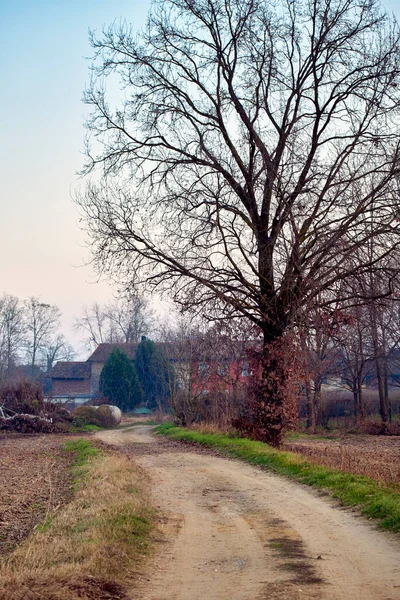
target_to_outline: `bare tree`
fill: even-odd
[[[56,361],[69,361],[73,360],[75,353],[72,347],[68,342],[63,334],[59,333],[48,340],[42,347],[42,352],[45,360],[47,373],[49,373],[54,365]]]
[[[338,363],[338,353],[333,341],[334,334],[337,327],[338,315],[338,310],[328,310],[320,309],[319,305],[323,303],[319,297],[319,302],[308,312],[303,314],[299,329],[299,336],[302,353],[302,360],[304,376],[304,386],[307,403],[307,427],[311,432],[315,430],[316,425],[321,425],[322,384],[327,377],[332,376]]]
[[[13,366],[15,366],[21,352],[25,330],[23,316],[23,307],[17,297],[5,294],[0,299],[0,379],[6,374],[10,374]]]
[[[122,300],[116,301],[106,306],[104,313],[110,324],[110,328],[116,341],[130,343],[138,343],[143,335],[148,335],[151,330],[151,321],[153,318],[153,311],[149,308],[147,300],[135,294],[127,300]]]
[[[172,327],[165,323],[160,325],[159,337],[165,348],[164,355],[173,366],[174,376],[169,379],[169,400],[170,406],[179,424],[188,425],[199,420],[203,412],[205,379],[208,379],[208,373],[206,369],[199,368],[199,363],[203,355],[199,350],[198,335],[199,331],[193,327],[192,323],[186,319],[181,319]]]
[[[104,310],[98,303],[93,303],[90,307],[84,306],[83,309],[83,316],[79,318],[75,319],[75,329],[84,333],[85,337],[85,341],[89,348],[95,347],[101,343],[111,341],[109,327]]]
[[[382,286],[382,281],[376,275],[369,278],[369,291],[371,295],[371,300],[367,306],[367,312],[369,324],[369,331],[371,343],[371,354],[373,358],[379,397],[380,413],[383,426],[385,428],[391,420],[391,412],[389,398],[389,389],[388,384],[389,368],[388,364],[390,352],[397,345],[399,333],[398,314],[394,314],[398,325],[394,331],[390,326],[393,316],[393,306],[391,300],[384,297],[378,301],[374,300]]]
[[[364,399],[364,387],[366,378],[371,372],[372,365],[369,344],[369,326],[368,317],[365,306],[355,306],[348,312],[349,316],[349,320],[347,324],[333,333],[333,339],[336,346],[340,351],[340,359],[338,362],[338,370],[345,385],[353,393],[354,410],[355,418],[358,423],[362,422],[366,415],[366,409]]]
[[[148,335],[151,329],[151,323],[153,316],[153,311],[149,308],[148,303],[145,299],[137,295],[133,295],[128,299],[123,299],[115,301],[104,306],[94,303],[90,307],[85,306],[83,309],[83,316],[75,320],[75,328],[85,334],[85,340],[90,349],[101,343],[136,343],[140,341],[142,335]]]
[[[169,403],[178,423],[186,425],[195,422],[207,421],[224,426],[230,426],[233,419],[239,416],[247,398],[251,372],[250,365],[250,350],[254,351],[260,344],[260,340],[254,337],[260,332],[249,323],[242,320],[232,320],[212,326],[207,322],[198,318],[192,319],[186,316],[176,320],[173,325],[167,322],[161,323],[158,336],[165,358],[172,367],[173,377],[169,377]]]
[[[194,308],[213,318],[244,315],[263,331],[265,347],[276,343],[296,318],[300,307],[311,304],[351,276],[379,269],[399,241],[398,194],[396,177],[399,173],[400,40],[398,24],[382,10],[377,0],[282,0],[273,4],[258,0],[159,0],[154,3],[146,28],[138,38],[125,26],[112,26],[99,38],[92,36],[95,58],[92,83],[85,96],[93,111],[89,122],[86,174],[101,172],[100,181],[88,183],[86,194],[77,200],[83,210],[97,268],[125,287],[144,284],[151,290],[167,290],[182,308]],[[118,76],[125,90],[120,105],[113,108],[103,84],[112,73]],[[362,248],[374,237],[374,257],[359,252],[357,262],[348,260],[357,248]],[[285,378],[284,369],[267,361],[278,378]],[[284,402],[276,391],[268,402]],[[373,222],[373,228],[365,228],[365,221]],[[91,135],[97,141],[92,152]]]
[[[38,298],[32,297],[25,301],[25,308],[24,312],[26,332],[26,350],[30,359],[30,363],[32,368],[36,366],[42,350],[49,344],[50,340],[59,327],[60,323],[61,312],[57,306],[44,303]]]

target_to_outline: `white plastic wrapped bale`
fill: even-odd
[[[122,417],[122,412],[117,406],[104,404],[97,407],[96,407],[99,412],[104,414],[105,417],[111,417],[113,426],[116,426],[120,424]]]

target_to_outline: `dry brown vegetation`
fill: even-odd
[[[0,438],[0,557],[10,550],[28,535],[37,523],[45,518],[61,504],[67,502],[71,495],[71,486],[70,471],[71,457],[63,451],[62,446],[64,439],[54,435],[40,436],[7,435]]]
[[[70,413],[61,404],[45,401],[42,386],[38,383],[34,383],[27,381],[18,381],[14,382],[8,382],[0,386],[0,407],[5,410],[7,417],[3,417],[3,409],[0,415],[0,431],[5,432],[32,433],[54,433],[67,431],[72,419]]]
[[[21,545],[0,564],[0,597],[4,600],[86,600],[126,598],[126,585],[133,587],[136,575],[135,569],[148,550],[148,540],[151,527],[151,510],[144,498],[146,483],[144,476],[128,458],[119,454],[101,452],[100,456],[92,456],[85,467],[79,466],[74,468],[77,488],[74,498],[51,519],[41,525],[32,536]]]
[[[284,442],[283,449],[303,455],[312,463],[336,468],[346,472],[369,477],[377,481],[400,486],[400,438],[388,436],[354,435],[349,435],[334,439],[320,439],[310,436]]]

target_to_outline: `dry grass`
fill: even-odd
[[[366,476],[379,482],[400,486],[400,437],[393,437],[354,435],[335,440],[306,438],[285,442],[282,449],[301,454],[314,464],[322,465],[339,469],[345,472]]]
[[[152,511],[145,500],[146,480],[138,468],[127,458],[116,453],[90,456],[85,465],[78,464],[74,470],[79,484],[74,498],[53,520],[46,522],[24,543],[5,560],[0,568],[0,599],[5,600],[83,600],[126,598],[125,589],[135,584],[135,570],[148,551]]]
[[[203,423],[195,424],[187,428],[202,434],[209,434],[216,435],[220,434],[225,435],[229,435],[233,434],[237,435],[237,431],[231,426],[222,426],[216,423],[208,422]]]

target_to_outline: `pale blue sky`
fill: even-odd
[[[0,128],[2,140],[0,147],[0,293],[7,292],[23,298],[37,294],[48,302],[59,305],[64,314],[65,332],[76,343],[77,337],[70,330],[74,315],[80,314],[82,304],[108,300],[112,293],[106,284],[95,284],[89,267],[77,268],[87,257],[82,235],[77,226],[77,210],[71,199],[71,192],[79,183],[75,174],[82,164],[84,106],[82,102],[82,92],[88,80],[88,62],[83,58],[91,54],[88,38],[88,28],[100,29],[114,20],[124,18],[138,28],[144,24],[150,2],[135,0],[114,0],[107,2],[96,0],[73,0],[68,2],[31,0],[0,0]]]
[[[59,306],[64,313],[64,331],[76,344],[77,338],[70,330],[74,315],[78,315],[83,304],[95,301],[103,302],[110,298],[111,292],[106,283],[95,284],[89,267],[77,268],[87,257],[82,235],[77,226],[77,210],[71,199],[71,191],[79,184],[75,174],[82,164],[83,119],[85,108],[81,101],[83,89],[88,81],[88,61],[83,59],[91,53],[87,34],[88,28],[100,29],[114,20],[124,18],[138,29],[144,24],[151,0],[112,0],[105,2],[98,0],[72,0],[68,2],[44,0],[0,0],[0,128],[1,134],[0,157],[0,294],[7,292],[23,298],[34,295]],[[400,1],[388,0],[383,5],[400,17]]]

